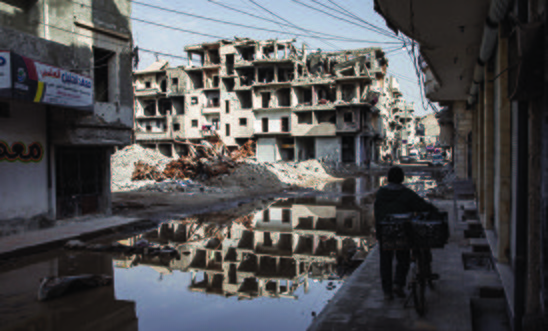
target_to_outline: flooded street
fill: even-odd
[[[261,207],[240,217],[229,217],[219,213],[198,215],[179,220],[169,220],[148,231],[97,240],[103,244],[116,243],[127,246],[158,247],[176,250],[176,255],[165,255],[94,252],[83,250],[56,250],[3,263],[0,268],[0,330],[148,330],[171,329],[206,330],[304,330],[337,292],[348,277],[363,260],[374,244],[373,192],[387,180],[382,177],[368,176],[332,183],[322,195],[269,200]],[[97,274],[112,276],[114,285],[74,292],[45,302],[37,302],[37,293],[42,277],[76,275]],[[408,185],[423,195],[437,184],[429,174],[410,174]]]

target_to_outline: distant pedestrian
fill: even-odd
[[[402,184],[405,176],[402,168],[396,166],[389,168],[388,177],[388,184],[382,187],[377,191],[374,206],[375,221],[377,233],[379,233],[379,226],[386,218],[390,214],[401,214],[415,212],[425,212],[438,211],[436,207],[427,202],[412,190]],[[383,243],[379,238],[380,250],[380,269],[383,292],[387,300],[393,299],[393,293],[401,297],[405,297],[404,289],[409,268],[410,262],[410,250],[384,250]],[[393,275],[392,266],[394,255],[397,261],[395,276],[392,282]]]

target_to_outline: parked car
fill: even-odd
[[[430,160],[429,165],[434,166],[443,166],[445,163],[442,155],[440,154],[434,154],[432,157],[431,162]]]

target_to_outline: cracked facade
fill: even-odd
[[[135,104],[135,135],[137,142],[145,147],[156,148],[169,157],[185,155],[184,145],[176,144],[177,140],[197,141],[217,135],[232,149],[252,139],[257,141],[257,158],[261,161],[299,161],[313,158],[337,162],[364,164],[378,161],[386,154],[405,155],[407,140],[414,136],[413,105],[405,102],[395,78],[386,74],[388,62],[381,48],[367,48],[334,52],[310,51],[304,46],[296,47],[296,40],[253,40],[244,38],[185,46],[189,65],[171,68],[166,61],[157,61],[147,69],[134,72]]]

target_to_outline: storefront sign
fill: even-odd
[[[71,72],[67,70],[48,65],[11,52],[0,52],[0,56],[6,58],[11,75],[10,79],[5,81],[0,76],[0,92],[5,83],[5,89],[10,90],[11,94],[9,97],[17,99],[84,110],[93,111],[93,82],[91,78]]]
[[[10,56],[10,52],[0,51],[0,97],[8,97],[11,91],[11,75]]]

